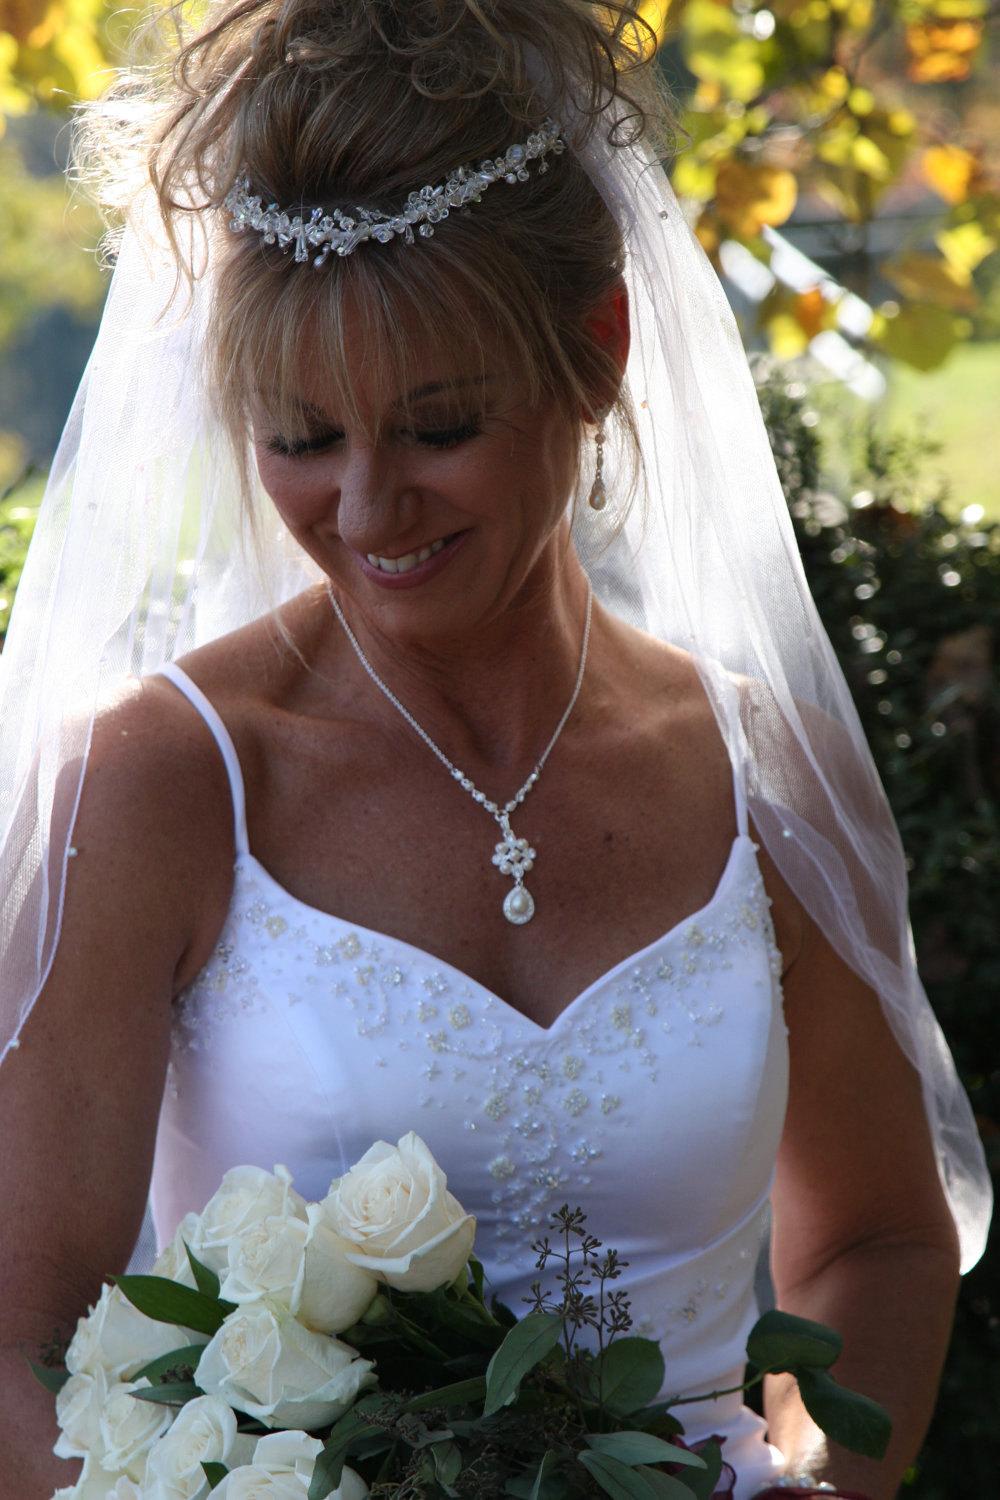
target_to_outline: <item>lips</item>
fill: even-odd
[[[410,571],[443,549],[448,538],[441,538],[418,550],[392,559],[375,554],[367,554],[367,560],[373,567],[377,567],[380,571],[391,574],[402,574]]]
[[[471,530],[464,530],[440,539],[412,552],[391,558],[378,554],[356,554],[362,572],[366,578],[384,588],[395,589],[415,587],[435,576],[445,567],[471,534]]]

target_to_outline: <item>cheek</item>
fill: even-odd
[[[293,531],[316,524],[326,516],[330,508],[330,485],[323,480],[322,465],[294,465],[264,450],[257,449],[255,454],[258,473],[263,487],[288,527]]]

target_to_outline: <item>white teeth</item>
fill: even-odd
[[[367,559],[371,565],[391,574],[407,572],[440,551],[445,546],[445,539],[441,538],[418,551],[395,558],[389,558],[374,554],[367,554]]]

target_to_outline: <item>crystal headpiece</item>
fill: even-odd
[[[431,237],[436,223],[447,217],[452,207],[461,209],[479,201],[486,188],[501,180],[511,184],[528,180],[528,162],[537,159],[539,175],[547,170],[546,155],[565,151],[558,122],[547,118],[536,133],[530,134],[524,143],[510,146],[503,157],[481,161],[478,167],[458,166],[442,185],[426,186],[410,193],[403,208],[391,214],[356,206],[350,213],[318,208],[292,216],[274,203],[265,208],[260,197],[252,195],[249,178],[239,178],[224,201],[230,213],[230,228],[239,233],[251,228],[262,236],[264,243],[280,245],[283,249],[294,243],[294,261],[306,262],[315,249],[314,264],[320,267],[332,251],[344,257],[371,238],[383,244],[401,235],[408,244],[415,243],[414,226],[421,237]]]

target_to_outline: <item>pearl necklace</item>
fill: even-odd
[[[523,925],[531,920],[535,912],[535,901],[524,883],[525,876],[533,867],[538,855],[525,838],[517,838],[509,819],[534,786],[575,705],[581,689],[587,659],[591,624],[593,593],[588,580],[586,611],[580,658],[575,684],[569,701],[547,745],[526,780],[514,796],[501,807],[477,788],[471,779],[449,759],[377,673],[363,651],[328,583],[326,589],[334,612],[363,668],[373,682],[448,770],[453,778],[497,822],[503,836],[495,846],[492,862],[501,874],[511,877],[514,883],[503,901],[503,914],[513,925]]]

